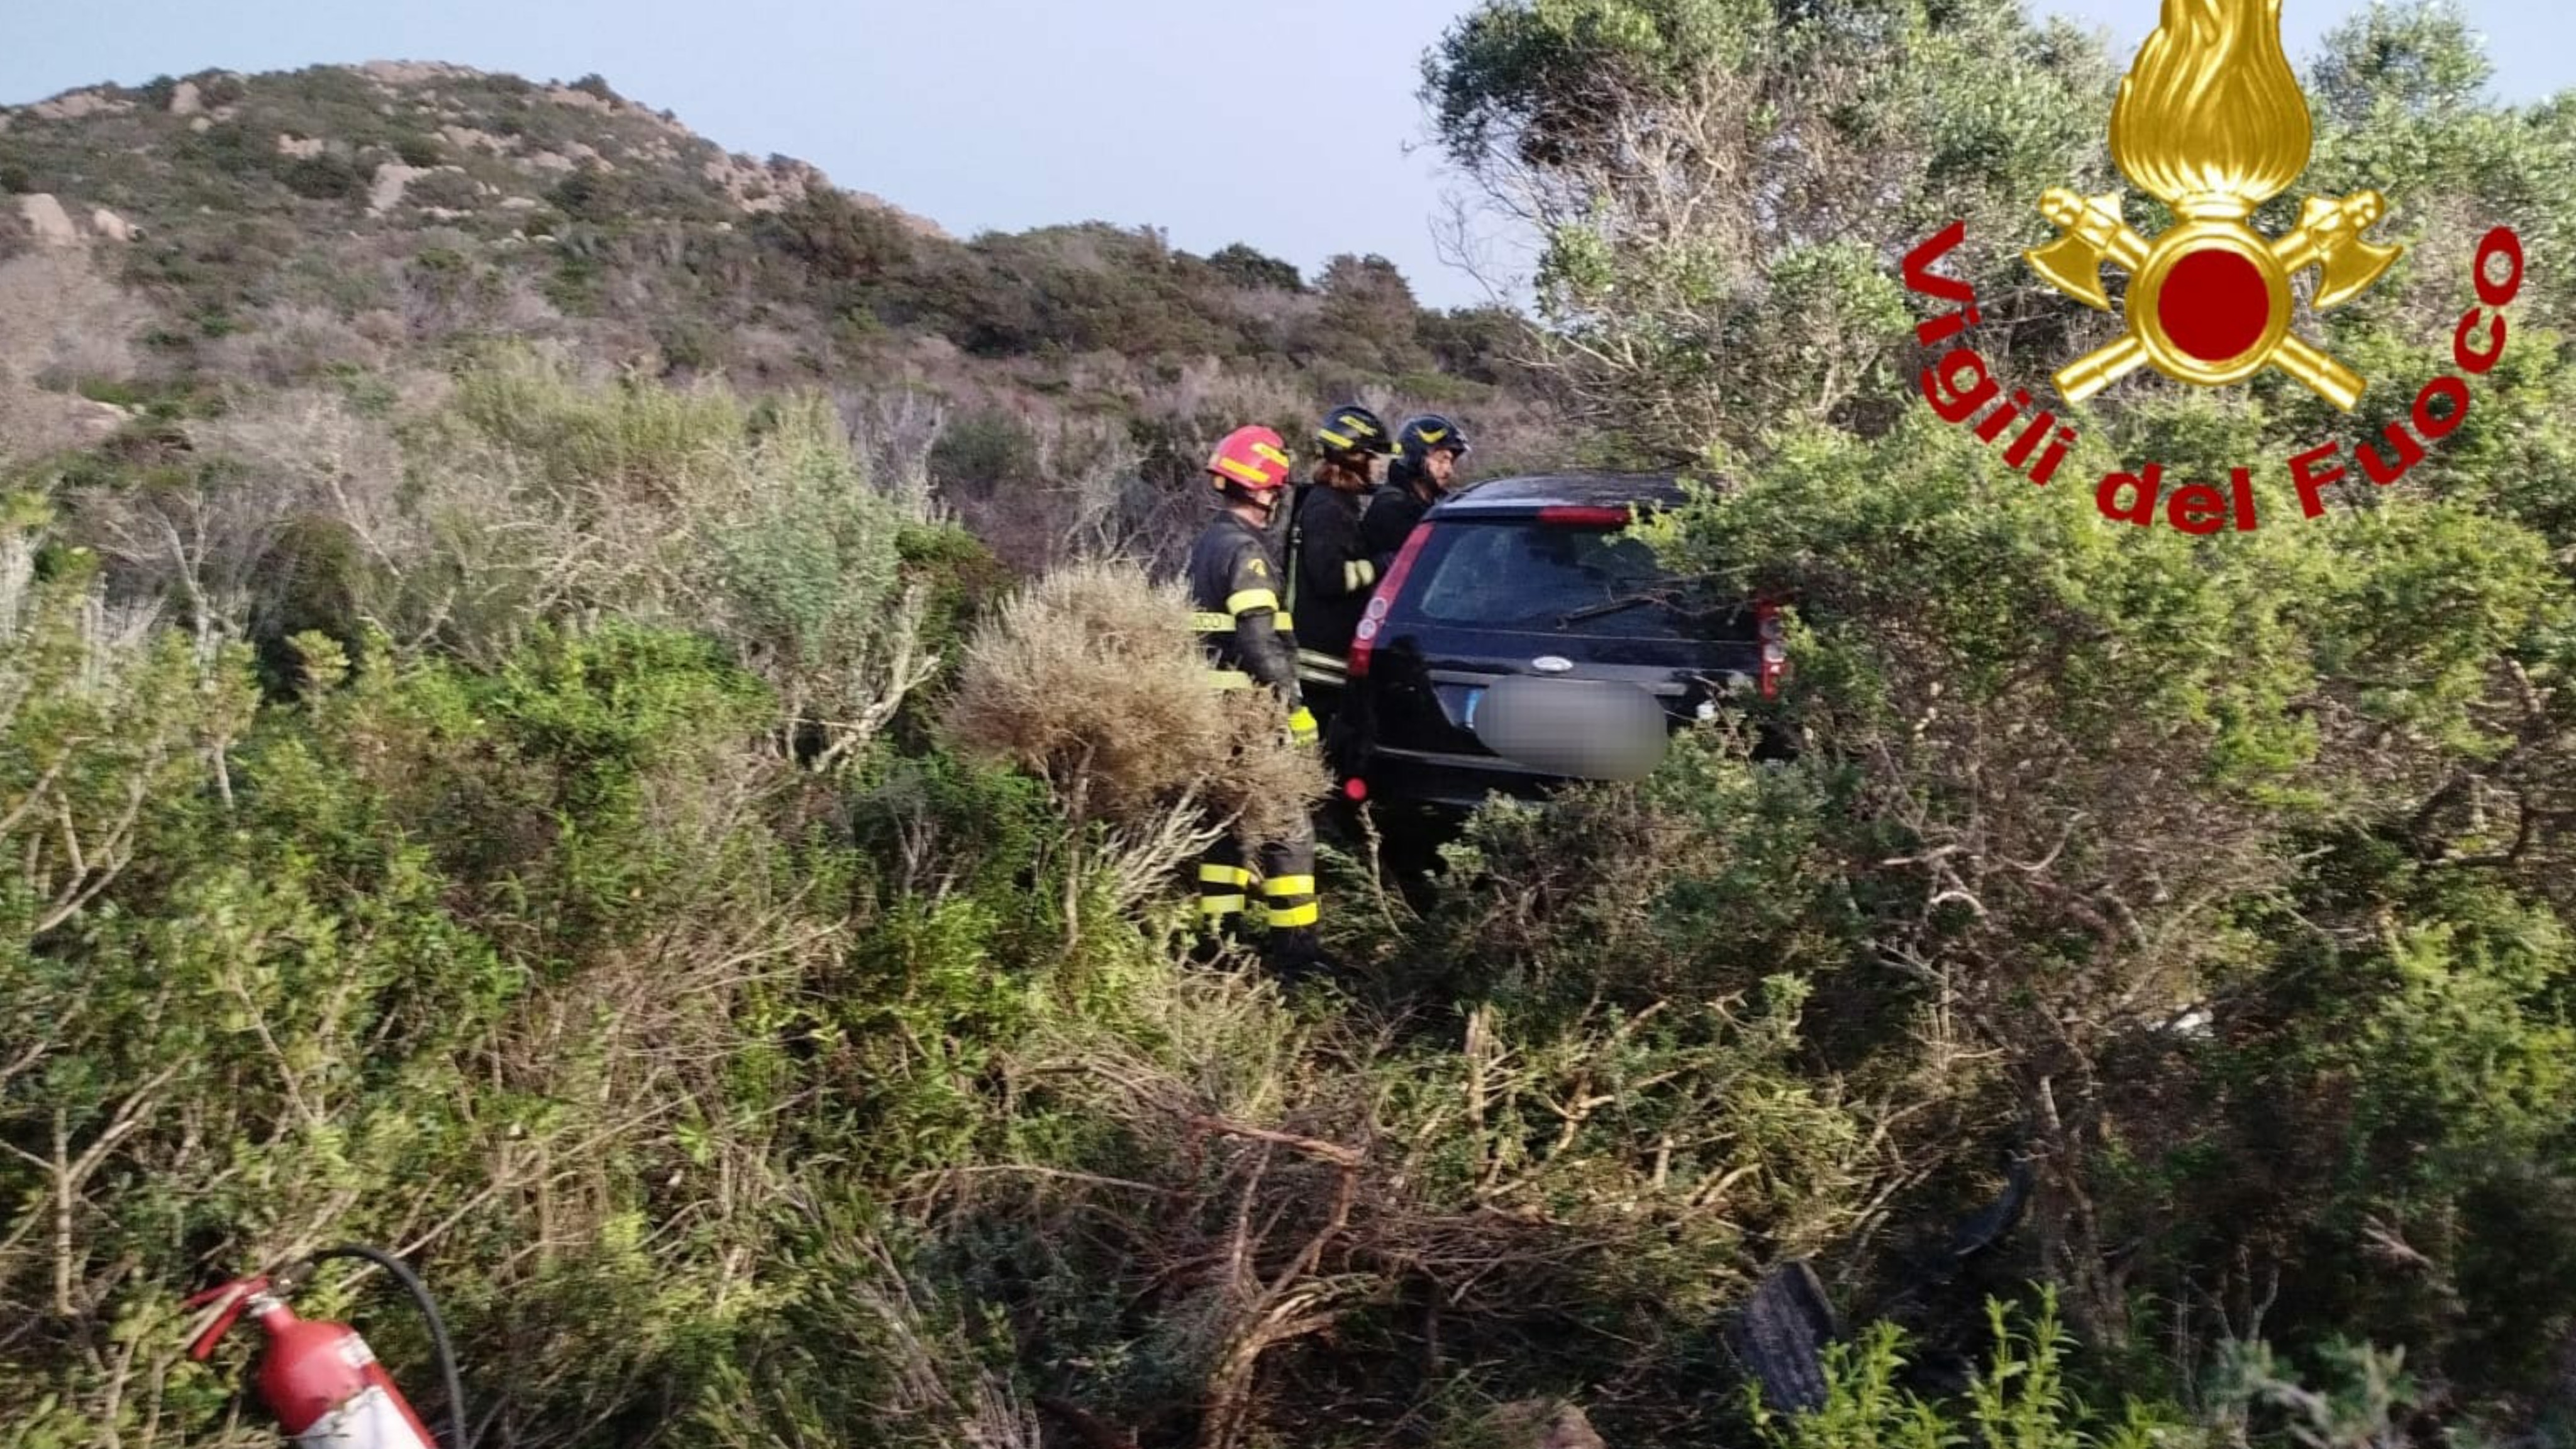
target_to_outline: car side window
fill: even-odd
[[[1427,617],[1443,622],[1472,622],[1511,618],[1517,615],[1512,596],[1516,586],[1519,529],[1486,525],[1460,529],[1429,579],[1419,607]]]

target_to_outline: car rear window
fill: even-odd
[[[1717,604],[1664,570],[1648,543],[1624,531],[1547,524],[1523,519],[1441,520],[1429,532],[1394,617],[1450,626],[1608,638],[1729,639],[1753,637],[1749,611]]]

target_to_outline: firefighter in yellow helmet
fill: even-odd
[[[1318,729],[1299,684],[1294,621],[1280,600],[1281,572],[1269,538],[1269,521],[1289,480],[1292,460],[1275,430],[1246,426],[1222,440],[1207,467],[1222,504],[1192,549],[1185,572],[1201,637],[1219,689],[1269,688],[1288,707],[1291,735],[1301,746],[1314,744]],[[1230,834],[1210,848],[1197,869],[1203,949],[1234,930],[1257,891],[1266,919],[1265,957],[1273,970],[1290,979],[1334,967],[1317,942],[1319,902],[1315,884],[1315,836],[1301,811],[1292,838],[1258,841],[1248,863],[1243,841]]]
[[[1330,410],[1317,429],[1319,460],[1311,480],[1295,489],[1289,526],[1287,607],[1301,619],[1297,660],[1299,678],[1322,725],[1329,731],[1347,685],[1347,659],[1360,620],[1375,585],[1380,565],[1370,558],[1362,537],[1362,518],[1377,485],[1376,462],[1396,451],[1391,431],[1375,413],[1354,403]]]

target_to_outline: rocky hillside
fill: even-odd
[[[293,75],[247,78],[224,72],[127,91],[113,86],[77,91],[0,115],[0,131],[21,137],[9,179],[22,192],[45,170],[103,204],[145,211],[192,200],[219,210],[266,210],[293,195],[323,201],[363,196],[367,216],[397,223],[503,221],[540,212],[551,189],[582,170],[643,177],[685,212],[717,202],[740,214],[774,213],[830,184],[814,168],[780,157],[760,164],[696,137],[670,115],[628,103],[595,76],[572,86],[542,85],[441,64],[377,61],[355,69],[321,68]],[[945,236],[937,227],[866,196],[854,199],[929,236]],[[133,240],[133,230],[110,210],[92,229],[110,239]],[[25,215],[56,210],[30,197]],[[79,235],[76,227],[45,236],[57,242]]]
[[[252,76],[218,72],[76,91],[0,114],[0,463],[101,441],[146,404],[184,413],[244,393],[436,374],[457,349],[502,336],[551,344],[591,362],[679,380],[716,370],[749,387],[824,384],[857,405],[927,407],[941,422],[940,470],[966,512],[1084,466],[1166,485],[1185,479],[1211,431],[1253,417],[1287,425],[1343,395],[1396,409],[1435,404],[1476,418],[1493,457],[1544,452],[1547,425],[1514,363],[1521,326],[1507,313],[1423,311],[1398,271],[1378,257],[1337,257],[1316,278],[1240,244],[1203,258],[1172,249],[1156,231],[1090,223],[963,239],[789,158],[736,155],[593,76],[564,86],[422,62],[381,62]]]

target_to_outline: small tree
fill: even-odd
[[[1210,254],[1208,261],[1211,268],[1235,286],[1251,289],[1265,289],[1302,294],[1306,289],[1302,276],[1293,264],[1261,252],[1239,241]]]

